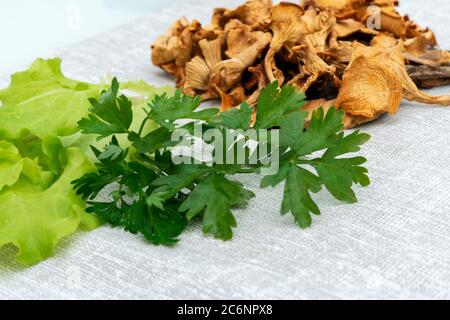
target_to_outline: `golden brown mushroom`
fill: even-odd
[[[404,44],[405,48],[405,57],[408,61],[424,65],[437,67],[438,66],[446,65],[450,64],[450,52],[434,48],[434,45],[430,43],[429,37],[427,37],[427,34],[421,34],[415,38],[406,40]]]
[[[307,6],[308,5],[323,9],[331,9],[342,10],[349,7],[352,7],[353,2],[356,2],[353,0],[303,0],[303,5]]]
[[[262,52],[269,44],[272,38],[272,36],[268,33],[263,33],[257,41],[233,58],[222,61],[213,68],[211,72],[211,84],[226,92],[232,88],[235,84],[241,80],[243,72],[253,65]]]
[[[185,93],[192,96],[197,95],[201,95],[204,101],[219,96],[211,90],[210,84],[211,72],[213,69],[222,59],[221,40],[219,39],[209,41],[204,39],[198,42],[199,44],[203,58],[199,56],[194,57],[191,61],[186,64],[186,76],[183,87]]]
[[[252,67],[249,68],[249,72],[253,75],[255,79],[257,84],[257,88],[256,89],[247,99],[248,104],[252,106],[256,106],[261,90],[265,88],[268,84],[269,82],[262,64],[259,64],[258,66]]]
[[[159,38],[152,46],[152,62],[167,72],[172,74],[177,75],[178,83],[182,82],[184,75],[184,68],[186,64],[191,58],[192,48],[193,44],[192,37],[193,33],[200,27],[198,23],[194,21],[191,25],[184,17],[173,24],[167,33]]]
[[[293,84],[299,91],[306,92],[312,84],[316,82],[319,77],[323,75],[327,75],[331,78],[333,78],[336,71],[336,69],[334,66],[330,66],[317,55],[311,45],[307,43],[307,45],[298,46],[293,48],[294,52],[298,55],[299,59],[303,64],[302,68],[303,74],[306,76],[301,79],[294,79],[297,81],[290,81],[290,84]]]
[[[354,59],[344,75],[340,92],[336,102],[337,106],[345,110],[349,115],[356,116],[360,116],[371,120],[376,118],[385,113],[395,114],[399,108],[403,95],[403,88],[402,83],[398,76],[387,66],[376,59],[366,57],[362,55]]]
[[[282,48],[286,44],[292,46],[299,40],[304,30],[301,20],[304,12],[303,8],[297,5],[290,3],[280,3],[280,4],[272,8],[271,20],[272,20],[270,27],[273,33],[273,38],[270,44],[270,48],[265,58],[265,70],[270,82],[278,81],[280,87],[284,82],[284,76],[281,70],[276,66],[275,56]]]
[[[190,23],[185,19],[181,19],[172,26],[169,31],[154,43],[152,57],[153,63],[177,77],[177,85],[190,95],[200,95],[203,100],[218,97],[222,99],[222,112],[237,106],[245,100],[251,105],[256,105],[261,91],[269,83],[277,80],[280,86],[286,83],[292,84],[300,91],[307,91],[308,97],[313,99],[322,98],[307,104],[306,110],[310,112],[323,105],[326,110],[334,103],[346,111],[345,127],[352,127],[375,119],[385,113],[396,113],[403,97],[408,99],[430,104],[450,105],[450,96],[433,97],[419,90],[414,81],[422,86],[435,86],[449,83],[450,52],[439,49],[434,33],[430,30],[422,28],[407,17],[397,13],[397,0],[303,0],[301,5],[283,2],[273,6],[271,0],[250,0],[235,9],[218,8],[213,13],[212,26],[203,28],[197,20]],[[414,72],[413,81],[408,72]],[[432,78],[431,74],[436,74],[439,78]]]
[[[256,28],[263,25],[268,23],[270,18],[270,11],[272,7],[272,0],[249,0],[243,5],[233,10],[222,9],[220,8],[215,10],[213,17],[213,25],[223,28],[228,21],[232,19],[237,19],[247,25],[251,26],[252,28]]]
[[[417,86],[409,76],[405,66],[404,49],[403,43],[401,40],[394,46],[393,46],[387,42],[374,42],[375,46],[356,45],[353,53],[354,57],[362,56],[376,60],[380,63],[391,69],[401,81],[404,89],[404,97],[409,100],[415,101],[427,104],[433,104],[445,106],[450,105],[450,96],[431,96],[419,90]]]

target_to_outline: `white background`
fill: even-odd
[[[131,21],[140,16],[157,11],[173,3],[175,1],[149,0],[35,0],[1,0],[0,5],[0,74],[7,74],[27,67],[36,57],[49,55],[56,50],[65,46],[99,34],[109,29]]]

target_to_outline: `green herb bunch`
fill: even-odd
[[[200,101],[199,97],[188,97],[178,91],[172,96],[165,95],[157,96],[148,106],[146,116],[137,132],[130,129],[133,120],[132,103],[125,95],[119,95],[119,82],[114,78],[110,89],[103,92],[99,100],[91,99],[91,115],[77,123],[84,134],[95,134],[100,139],[108,139],[109,143],[102,149],[91,147],[98,160],[96,172],[87,174],[72,183],[78,193],[88,200],[88,212],[95,214],[103,221],[115,227],[120,227],[134,234],[140,233],[153,244],[174,245],[189,223],[201,219],[204,233],[223,240],[230,240],[237,223],[232,209],[248,205],[255,194],[231,178],[237,174],[259,174],[268,164],[259,158],[255,163],[248,160],[253,156],[249,146],[245,145],[245,164],[235,163],[220,164],[197,160],[192,164],[176,164],[173,160],[176,143],[172,137],[175,131],[181,129],[192,133],[196,124],[202,123],[202,130],[217,129],[225,135],[227,130],[240,130],[244,135],[251,130],[267,130],[269,136],[275,132],[279,135],[279,143],[276,150],[279,154],[278,172],[262,177],[261,188],[284,184],[284,194],[281,206],[281,214],[291,213],[299,227],[306,228],[312,224],[312,215],[319,215],[320,211],[310,194],[320,192],[324,186],[337,200],[354,204],[357,200],[352,188],[354,184],[369,186],[368,170],[361,166],[367,161],[360,156],[342,157],[347,154],[358,152],[360,148],[370,137],[357,131],[347,135],[342,132],[344,112],[332,108],[326,113],[321,109],[314,112],[306,130],[304,125],[308,114],[299,110],[305,103],[305,95],[288,86],[279,89],[278,84],[274,82],[261,92],[257,107],[256,120],[252,125],[253,108],[244,103],[240,107],[220,114],[216,108],[199,111]],[[150,132],[144,130],[149,123],[156,123],[159,128]],[[106,192],[109,201],[96,200]],[[258,140],[262,137],[256,136],[257,143],[272,143]],[[210,140],[203,143],[213,144]]]

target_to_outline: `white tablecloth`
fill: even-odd
[[[282,188],[258,190],[259,180],[254,176],[242,178],[246,186],[258,192],[248,209],[235,212],[239,225],[233,241],[225,243],[202,236],[200,225],[192,226],[175,248],[155,247],[132,235],[105,226],[91,233],[79,233],[62,242],[55,257],[32,268],[24,268],[12,261],[12,249],[0,250],[0,298],[70,298],[79,299],[102,298],[198,299],[209,298],[299,299],[420,298],[450,298],[450,110],[405,102],[396,117],[387,116],[362,128],[373,136],[362,152],[369,160],[368,166],[373,183],[369,188],[357,188],[358,205],[340,205],[324,192],[316,196],[324,215],[316,218],[312,228],[302,232],[295,226],[290,216],[279,217]],[[101,74],[110,73],[125,79],[143,79],[158,85],[172,84],[172,80],[149,63],[149,44],[177,17],[183,15],[207,22],[214,6],[236,6],[241,1],[187,0],[165,11],[152,14],[134,23],[54,54],[64,58],[64,70],[71,76],[96,82]],[[402,9],[423,25],[427,25],[435,30],[443,47],[450,48],[450,36],[447,26],[450,2],[438,1],[403,0]],[[450,93],[448,88],[434,89],[434,93]],[[7,84],[7,77],[2,77],[2,84]]]

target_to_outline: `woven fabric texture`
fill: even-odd
[[[396,117],[387,116],[361,128],[374,138],[363,148],[373,184],[368,188],[356,188],[359,203],[355,205],[339,204],[324,192],[315,196],[323,211],[323,216],[316,217],[312,228],[302,231],[296,228],[290,216],[279,217],[282,188],[258,190],[259,179],[256,175],[238,178],[257,195],[248,208],[236,212],[239,227],[235,232],[234,240],[226,243],[202,236],[200,225],[193,226],[183,235],[180,244],[173,248],[150,246],[141,238],[105,226],[91,233],[78,233],[62,242],[55,257],[32,268],[24,268],[13,261],[13,249],[0,250],[0,299],[130,299],[367,299],[450,298],[450,110],[405,101]],[[157,85],[172,84],[172,80],[150,64],[150,43],[169,26],[174,19],[183,15],[208,23],[213,8],[219,6],[233,7],[242,1],[187,0],[174,2],[170,9],[148,15],[132,23],[55,53],[64,59],[63,69],[69,76],[96,82],[102,74],[113,74],[122,79],[142,79]],[[401,12],[408,12],[413,19],[435,30],[442,47],[450,48],[450,36],[447,23],[450,12],[450,2],[435,0],[422,1],[409,0],[402,3]],[[436,94],[450,93],[450,87],[430,91]],[[1,77],[0,85],[7,85],[9,77]]]

